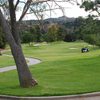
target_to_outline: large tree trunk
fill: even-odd
[[[14,43],[12,47],[11,45],[11,50],[15,60],[16,66],[17,64],[17,69],[19,77],[20,85],[22,87],[30,87],[36,85],[37,83],[32,77],[32,76],[27,65],[25,58],[21,49],[20,46],[19,46],[15,44]]]
[[[29,87],[34,86],[38,83],[32,78],[32,76],[29,70],[24,56],[21,48],[18,41],[18,43],[16,43],[16,41],[11,32],[13,31],[10,30],[11,26],[10,28],[8,24],[5,19],[6,18],[4,18],[2,13],[0,9],[0,22],[2,26],[3,30],[5,34],[6,40],[7,40],[9,44],[14,58],[17,68],[19,78],[20,86],[23,87]]]

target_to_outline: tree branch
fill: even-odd
[[[75,0],[56,0],[58,1],[54,0],[27,0],[27,2],[21,1],[17,0],[17,3],[19,1],[20,3],[24,3],[25,4],[23,8],[23,10],[18,22],[20,22],[23,18],[29,9],[31,4],[32,5],[35,6],[33,5],[38,5],[40,3],[49,2],[53,2],[60,8],[58,9],[61,9],[64,15],[64,7],[62,7],[56,2],[68,2],[72,1],[75,2]],[[49,3],[48,4],[48,5],[50,8]],[[18,5],[18,3],[15,4]],[[77,1],[78,0],[76,0],[76,1]]]
[[[32,1],[33,0],[27,0],[27,2],[26,2],[21,15],[19,19],[19,22],[22,20],[29,8]]]
[[[18,0],[17,1],[15,5],[15,9],[14,7],[15,11],[20,1]]]

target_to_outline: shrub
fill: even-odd
[[[33,34],[32,34],[29,32],[25,31],[21,33],[21,39],[22,43],[28,43],[33,42]]]
[[[76,38],[75,34],[71,34],[70,32],[70,34],[66,34],[66,35],[64,39],[65,42],[71,42],[76,41]]]

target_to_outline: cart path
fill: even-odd
[[[29,67],[30,65],[34,65],[39,63],[42,62],[38,59],[32,58],[26,58],[27,61],[28,59],[28,63]],[[1,68],[0,67],[0,72],[5,72],[16,69],[16,65],[12,66],[9,66]],[[6,54],[2,55],[2,56],[6,56],[13,57],[10,55],[4,55]]]
[[[89,93],[76,95],[72,95],[62,96],[45,96],[43,97],[44,96],[40,97],[26,97],[12,96],[4,95],[0,95],[0,100],[100,100],[100,92],[96,92],[92,93]]]

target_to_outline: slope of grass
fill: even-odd
[[[33,75],[37,80],[38,81],[38,85],[36,87],[30,88],[20,88],[19,85],[17,74],[15,70],[4,73],[0,73],[0,94],[12,95],[27,96],[34,96],[53,95],[59,95],[76,94],[85,93],[89,92],[100,91],[100,61],[100,52],[99,48],[95,47],[93,47],[85,43],[81,42],[68,43],[62,42],[55,42],[57,43],[53,43],[46,45],[41,45],[37,47],[30,47],[27,45],[23,45],[24,53],[27,57],[34,57],[42,60],[42,63],[29,67]],[[87,46],[90,50],[90,52],[86,53],[81,53],[80,49],[85,46]]]

